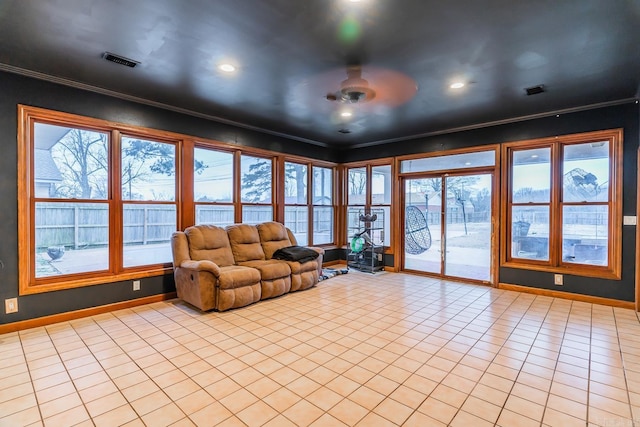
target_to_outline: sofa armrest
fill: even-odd
[[[318,276],[322,276],[323,261],[323,257],[325,252],[324,248],[307,246],[308,248],[313,250],[317,252],[319,255],[317,259],[316,258]]]
[[[184,269],[191,270],[199,272],[206,271],[211,272],[214,276],[219,277],[220,275],[220,267],[216,264],[211,261],[207,260],[196,261],[194,260],[185,260],[178,266]]]
[[[324,255],[325,251],[323,248],[318,247],[304,246],[315,251],[320,255]]]

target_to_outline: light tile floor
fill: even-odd
[[[401,274],[353,272],[322,282],[315,288],[223,313],[201,313],[177,299],[0,336],[0,426],[143,426],[397,426],[593,426],[616,427],[640,425],[640,324],[634,311]]]

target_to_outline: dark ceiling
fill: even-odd
[[[187,112],[324,145],[347,148],[566,111],[638,98],[640,83],[640,0],[443,0],[199,0],[1,0],[0,5],[0,69],[70,83],[74,82]],[[347,66],[361,65],[361,73],[376,96],[368,102],[351,103],[340,100],[341,82],[347,78]],[[106,50],[141,63],[134,68],[114,64],[101,57]],[[216,67],[225,61],[237,66],[235,73],[225,74]],[[525,88],[544,85],[544,93],[527,96]],[[457,91],[448,86],[456,80],[467,84]],[[340,112],[350,109],[352,117],[341,117]],[[339,100],[327,101],[327,95],[337,95]]]

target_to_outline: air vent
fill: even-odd
[[[343,134],[348,134],[352,132],[349,129],[343,128],[338,131],[339,132]]]
[[[139,62],[120,56],[114,54],[109,52],[105,52],[103,55],[103,58],[114,63],[122,65],[133,68],[140,64]]]
[[[545,92],[545,90],[544,85],[538,85],[536,86],[530,87],[525,89],[527,95],[529,96],[539,94]]]

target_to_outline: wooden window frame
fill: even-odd
[[[18,105],[18,220],[19,295],[25,295],[172,274],[172,266],[170,262],[154,265],[134,266],[123,269],[122,238],[122,215],[123,203],[120,187],[120,139],[121,135],[161,142],[175,144],[176,191],[175,198],[177,228],[182,229],[195,224],[194,182],[194,148],[201,148],[233,153],[233,191],[234,223],[242,223],[242,207],[252,203],[243,203],[241,196],[241,159],[243,155],[262,158],[270,161],[272,169],[272,185],[271,204],[274,221],[284,222],[284,194],[282,190],[284,183],[284,159],[292,162],[306,164],[310,172],[315,166],[332,170],[332,205],[316,205],[333,208],[333,230],[332,243],[317,245],[327,248],[335,247],[340,235],[339,202],[342,196],[339,164],[297,156],[284,155],[270,150],[250,147],[239,148],[236,144],[197,138],[192,136],[71,114],[30,106]],[[114,217],[110,222],[109,269],[103,271],[72,274],[35,279],[35,251],[31,253],[35,243],[34,221],[35,213],[31,207],[35,199],[34,187],[32,181],[34,177],[34,154],[33,127],[35,122],[103,132],[110,134],[110,166],[108,179],[111,191],[107,200],[96,202],[108,204]],[[313,240],[313,229],[312,178],[308,171],[309,225],[309,237]]]
[[[282,224],[287,225],[285,216],[286,208],[289,207],[307,207],[307,212],[306,218],[307,222],[307,245],[312,245],[313,237],[311,233],[312,231],[312,224],[311,222],[313,218],[311,210],[312,208],[311,196],[312,190],[311,181],[312,167],[309,162],[290,160],[292,159],[282,158],[280,162],[278,162],[278,168],[281,172],[282,179],[280,183],[280,188],[284,191],[279,191],[278,195],[281,199],[282,203],[278,203],[278,205],[282,205]],[[306,189],[305,203],[286,203],[286,196],[284,190],[286,186],[286,164],[294,164],[306,167],[306,177],[305,181]]]
[[[622,257],[622,195],[623,129],[606,130],[507,143],[502,145],[502,193],[501,212],[503,220],[501,222],[501,266],[505,267],[619,280],[621,279]],[[609,211],[608,224],[608,264],[604,266],[562,262],[562,209],[565,204],[562,200],[562,161],[563,147],[588,142],[609,141],[609,200],[599,204],[608,206]],[[512,201],[512,163],[513,153],[518,151],[546,147],[551,147],[551,157],[550,164],[551,172],[550,191],[549,260],[532,260],[512,257],[512,223],[511,212],[514,205]],[[577,205],[567,201],[566,205]]]
[[[384,247],[384,254],[390,254],[394,253],[394,245],[395,237],[394,233],[395,227],[395,223],[393,219],[395,215],[394,201],[396,196],[397,184],[396,163],[393,158],[382,158],[373,160],[348,163],[341,165],[343,182],[342,190],[344,195],[342,202],[343,204],[342,215],[344,219],[342,224],[344,236],[343,245],[349,246],[349,237],[347,234],[348,220],[347,215],[349,207],[361,207],[367,213],[372,209],[387,207],[389,210],[389,230],[385,230],[385,235],[389,235],[389,245]],[[390,192],[390,204],[372,204],[372,172],[374,167],[389,166],[391,179]],[[349,169],[365,169],[366,176],[365,201],[363,205],[357,204],[349,205]]]
[[[18,105],[18,247],[19,295],[26,295],[161,275],[172,273],[171,263],[153,264],[123,268],[122,212],[123,204],[121,192],[120,162],[121,150],[121,135],[131,136],[175,145],[175,200],[169,203],[176,205],[176,225],[181,227],[180,185],[182,141],[181,136],[165,131],[158,131],[34,107]],[[109,267],[105,270],[35,278],[35,204],[40,198],[35,196],[34,149],[35,151],[34,130],[35,123],[39,123],[102,132],[110,135],[108,177],[109,193],[106,200],[88,201],[109,204]]]
[[[277,210],[276,221],[285,224],[285,206],[302,206],[299,204],[285,204],[284,185],[285,187],[285,163],[295,163],[307,166],[307,200],[306,205],[308,208],[308,245],[322,247],[326,249],[335,247],[337,239],[336,235],[337,209],[336,205],[337,195],[337,164],[319,160],[313,160],[304,157],[287,155],[283,155],[278,158],[277,166],[279,177],[277,181],[278,188],[284,191],[277,191]],[[331,170],[332,182],[332,205],[317,205],[313,204],[313,169],[319,167]],[[315,243],[313,239],[314,231],[314,207],[331,207],[333,212],[332,221],[332,241],[329,243]]]
[[[310,245],[322,247],[334,247],[336,243],[336,217],[337,211],[336,202],[337,198],[336,191],[336,165],[332,164],[326,164],[315,162],[309,163],[308,175],[309,179],[308,183],[309,187],[308,195],[309,199],[309,227]],[[314,182],[313,180],[315,168],[322,168],[330,171],[332,181],[331,184],[331,205],[318,204],[314,204],[313,199],[314,188],[313,187]],[[323,243],[316,243],[314,240],[315,229],[314,228],[314,222],[315,218],[314,214],[315,208],[326,208],[329,207],[332,209],[332,215],[331,219],[332,223],[332,235],[331,242]]]
[[[240,154],[239,150],[231,150],[224,147],[219,147],[211,144],[195,143],[189,146],[185,146],[185,157],[189,157],[189,162],[184,168],[184,173],[185,187],[189,192],[185,191],[185,204],[189,206],[185,207],[185,212],[189,212],[188,221],[188,225],[192,225],[196,224],[196,205],[209,206],[229,206],[233,207],[233,213],[234,223],[238,223],[239,200],[239,191],[237,191],[237,177],[239,174],[239,164]],[[232,175],[231,202],[196,202],[194,191],[195,175],[194,166],[196,149],[214,151],[228,154],[232,156]]]
[[[236,223],[243,223],[243,212],[246,206],[256,206],[260,207],[271,206],[271,221],[275,221],[278,216],[277,209],[278,205],[276,196],[278,187],[279,178],[282,174],[278,166],[277,157],[273,154],[258,154],[248,151],[237,151],[234,166],[234,187],[235,185],[234,199],[237,203],[235,213]],[[246,202],[242,200],[242,156],[265,160],[270,163],[271,171],[271,194],[269,203],[251,202]]]

